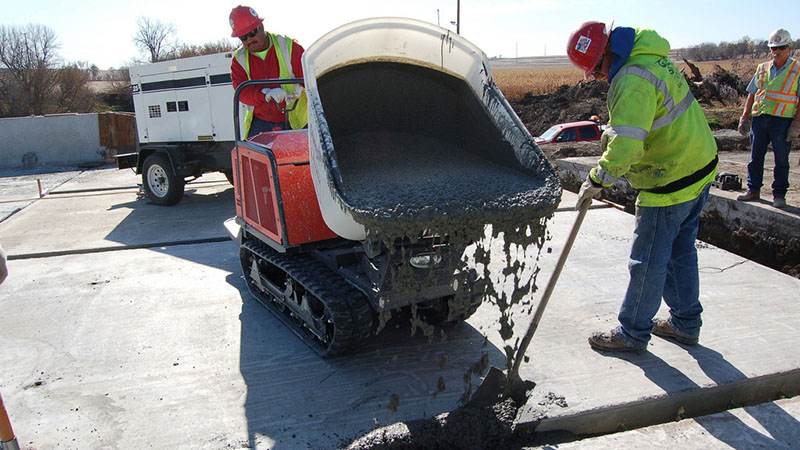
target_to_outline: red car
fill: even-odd
[[[563,142],[596,141],[601,139],[601,132],[598,124],[592,121],[578,121],[554,125],[540,136],[533,138],[538,145]]]

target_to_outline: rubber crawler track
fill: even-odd
[[[242,250],[280,269],[289,277],[299,284],[309,293],[317,298],[325,307],[334,325],[333,337],[326,343],[321,341],[314,335],[299,324],[276,306],[271,293],[261,291],[250,278],[250,269],[247,265],[245,256],[241,257],[243,273],[252,294],[318,354],[324,357],[330,357],[345,354],[361,340],[372,335],[372,312],[363,294],[352,286],[342,277],[317,260],[307,255],[290,255],[282,254],[257,241],[250,240],[243,243]]]

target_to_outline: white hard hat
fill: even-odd
[[[783,29],[778,29],[773,31],[769,37],[768,44],[768,48],[777,47],[787,45],[791,45],[793,41],[790,34],[787,30]]]

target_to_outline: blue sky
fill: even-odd
[[[461,0],[461,34],[479,47],[489,56],[515,57],[565,54],[566,41],[572,30],[587,20],[604,20],[613,15],[618,26],[643,26],[653,28],[669,40],[674,48],[709,42],[736,41],[745,36],[764,40],[774,28],[787,28],[796,40],[800,35],[800,7],[785,6],[779,14],[755,14],[753,1],[617,0]],[[131,41],[136,29],[136,18],[142,16],[174,24],[180,43],[197,44],[229,38],[228,13],[238,2],[205,2],[178,0],[81,0],[40,0],[32,5],[22,1],[3,0],[1,25],[43,24],[53,29],[60,44],[59,55],[68,62],[85,61],[102,69],[125,65],[142,56]],[[324,34],[340,25],[363,18],[382,16],[412,17],[455,30],[457,0],[313,0],[280,2],[256,0],[249,3],[264,19],[268,30],[291,36],[307,47]],[[277,4],[296,5],[292,7],[278,7],[273,11],[268,8]]]

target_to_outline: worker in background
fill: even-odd
[[[286,78],[303,78],[303,72],[301,59],[304,49],[293,39],[265,31],[262,18],[251,8],[246,6],[237,6],[230,12],[229,19],[233,37],[238,37],[243,43],[234,53],[231,65],[231,78],[234,89],[247,80]],[[245,110],[243,121],[242,136],[248,138],[266,131],[286,129],[286,114],[291,129],[301,129],[307,125],[307,101],[303,86],[299,84],[285,84],[278,87],[251,86],[241,91],[239,99]],[[287,106],[294,109],[285,113]]]
[[[567,53],[573,63],[585,71],[585,77],[610,81],[607,103],[609,114],[608,127],[601,137],[602,156],[580,188],[577,208],[585,207],[607,187],[623,176],[639,193],[636,201],[635,228],[629,263],[630,280],[618,316],[619,326],[608,332],[595,332],[588,341],[592,348],[609,351],[644,351],[652,334],[690,345],[697,344],[700,330],[702,306],[699,301],[699,281],[697,255],[695,245],[700,213],[706,201],[718,162],[716,144],[703,112],[680,72],[668,57],[669,42],[651,29],[621,27],[612,30],[612,24],[586,22],[569,37]],[[654,319],[663,298],[670,309],[669,319]]]
[[[775,160],[774,177],[772,185],[773,206],[781,209],[786,207],[785,197],[789,186],[789,156],[792,140],[800,136],[800,110],[797,106],[800,63],[789,56],[792,49],[792,40],[789,32],[783,29],[777,29],[770,36],[768,42],[773,61],[760,63],[747,89],[748,93],[743,112],[739,122],[739,133],[746,135],[749,122],[752,114],[752,121],[750,133],[751,157],[747,169],[747,181],[748,191],[736,199],[743,201],[755,201],[760,199],[760,190],[763,184],[764,161],[768,146],[771,141]]]

